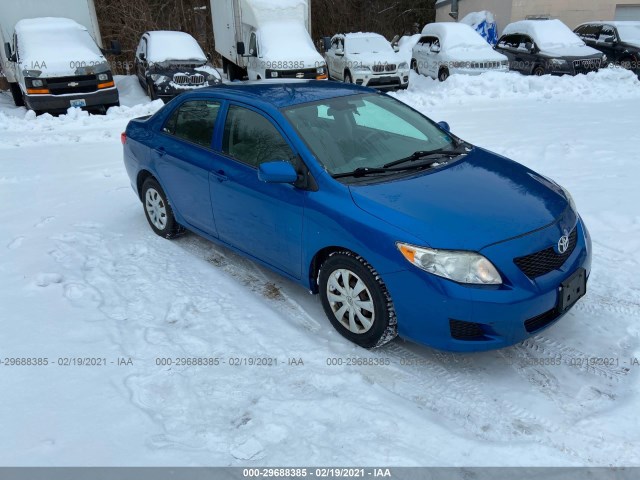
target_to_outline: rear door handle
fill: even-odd
[[[219,170],[217,171],[211,172],[211,176],[212,175],[217,178],[220,183],[224,182],[228,180],[228,178],[223,170]]]
[[[160,147],[156,149],[153,150],[161,157],[163,157],[166,153],[166,151],[164,147]]]

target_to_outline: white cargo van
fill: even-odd
[[[118,43],[113,41],[109,51],[103,50],[93,0],[22,0],[18,2],[0,2],[0,32],[2,69],[8,81],[14,101],[19,106],[24,105],[36,111],[50,111],[65,110],[70,107],[103,108],[119,104],[118,92],[115,86],[110,66],[104,55],[108,52],[118,54],[120,50]]]
[[[310,36],[311,20],[309,0],[211,0],[211,5],[216,51],[222,55],[224,71],[232,81],[246,77],[252,80],[284,78],[293,79],[328,79],[325,60],[316,49]]]

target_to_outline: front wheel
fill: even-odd
[[[171,207],[162,188],[155,179],[149,178],[144,183],[142,189],[142,198],[144,205],[145,215],[149,224],[155,233],[163,238],[170,239],[179,235],[183,230],[176,220]]]
[[[350,73],[351,72],[346,72],[344,78],[344,83],[352,84],[353,83],[353,79]]]
[[[420,74],[417,61],[416,59],[412,59],[411,64],[411,68],[416,74]]]
[[[395,311],[390,297],[384,284],[375,270],[363,258],[347,251],[332,254],[320,268],[319,287],[322,304],[326,314],[336,330],[347,339],[364,348],[378,347],[391,341],[397,334]]]
[[[448,69],[444,68],[443,68],[439,71],[438,75],[438,79],[440,82],[444,82],[448,79],[450,74],[449,73]]]
[[[533,71],[532,74],[535,76],[543,76],[545,75],[545,71],[544,67],[540,66],[536,66]]]

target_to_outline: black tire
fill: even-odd
[[[352,84],[353,83],[353,79],[350,72],[348,71],[346,71],[344,75],[344,83]]]
[[[156,93],[154,88],[153,83],[151,80],[148,80],[147,83],[147,94],[151,100],[156,100],[158,97]]]
[[[16,83],[10,83],[10,88],[13,99],[14,102],[17,107],[20,107],[25,106],[24,98],[21,90],[19,85]]]
[[[417,61],[416,59],[412,59],[411,62],[411,68],[416,74],[420,74]]]
[[[532,72],[532,75],[537,76],[542,76],[546,74],[544,67],[543,67],[539,65],[537,66],[535,66]]]
[[[171,207],[162,188],[154,178],[148,178],[143,184],[141,192],[141,197],[143,204],[144,213],[150,226],[155,233],[163,238],[170,239],[174,238],[185,231],[177,222],[175,218]],[[149,193],[158,200],[159,204],[164,208],[164,216],[160,215],[156,218],[160,217],[164,218],[164,226],[157,226],[150,214],[150,203],[147,197]]]
[[[336,330],[347,339],[364,348],[373,348],[381,346],[394,339],[397,335],[397,324],[395,312],[391,299],[385,286],[375,269],[361,257],[349,251],[332,253],[320,267],[319,280],[319,288],[321,300],[325,313]],[[346,302],[333,301],[329,299],[330,280],[344,283],[344,274],[338,279],[334,276],[341,271],[351,272],[349,289],[353,288],[357,283],[357,279],[363,282],[366,288],[354,297],[341,295],[350,303],[355,300],[373,305],[373,315],[366,317],[373,319],[367,331],[366,326],[354,313],[353,317],[356,329],[362,327],[363,333],[353,332],[338,320],[338,314],[342,314],[342,320],[348,323],[350,317],[349,313],[341,308],[349,308]],[[339,291],[333,290],[340,295]]]
[[[444,82],[449,78],[450,74],[448,69],[446,68],[441,68],[438,74],[438,79],[440,82]]]

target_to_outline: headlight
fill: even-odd
[[[565,66],[568,64],[566,60],[562,59],[557,59],[555,58],[550,60],[550,64],[554,66],[559,67]]]
[[[159,74],[152,74],[151,77],[154,83],[161,83],[165,82],[169,80],[169,77]]]
[[[100,75],[99,73],[97,77],[99,81],[108,81],[109,79],[109,75],[105,73],[101,73]]]
[[[492,263],[482,255],[473,252],[438,250],[401,243],[397,243],[397,247],[406,259],[417,267],[435,275],[465,284],[496,285],[502,284],[502,278]]]
[[[602,59],[602,63],[604,64],[608,63],[608,57],[605,55],[603,55]]]
[[[220,78],[220,77],[214,74],[209,74],[207,77],[207,81],[210,82],[215,82],[221,79]]]
[[[35,79],[31,81],[31,85],[34,87],[43,87],[44,85],[44,81],[40,79]]]
[[[403,62],[397,67],[402,70],[403,69],[408,69],[409,67],[408,63],[407,62]]]
[[[323,66],[317,68],[317,72],[315,72],[319,75],[324,75],[326,72],[326,68]]]

